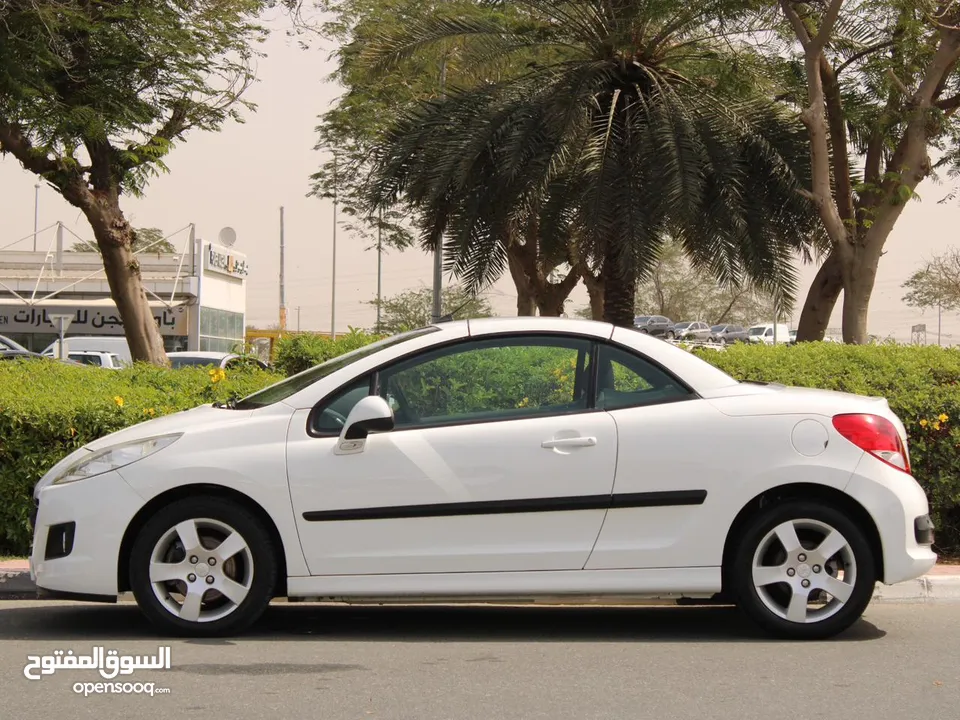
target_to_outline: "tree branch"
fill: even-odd
[[[0,119],[0,153],[8,153],[14,156],[21,164],[27,170],[41,176],[48,173],[56,172],[61,169],[57,161],[49,158],[47,154],[35,148],[30,140],[19,125]]]
[[[793,28],[794,32],[804,49],[806,50],[811,41],[810,35],[807,29],[799,15],[793,7],[791,0],[778,0],[785,16]]]
[[[822,19],[821,26],[816,36],[811,43],[811,49],[818,52],[824,48],[832,35],[835,26],[844,0],[832,0]]]
[[[850,172],[847,135],[840,88],[836,75],[825,54],[820,53],[820,74],[824,89],[824,94],[832,152],[833,174],[837,208],[843,220],[848,221],[854,218],[853,192],[850,180]]]
[[[890,40],[867,47],[856,53],[843,62],[836,68],[835,73],[838,76],[848,67],[866,56],[894,45],[895,40]]]

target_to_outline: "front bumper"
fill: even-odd
[[[68,484],[47,486],[41,490],[36,517],[30,566],[31,577],[40,590],[105,597],[118,595],[118,557],[123,535],[137,511],[143,506],[144,500],[123,479],[116,471]],[[66,527],[70,527],[69,548],[66,539]]]

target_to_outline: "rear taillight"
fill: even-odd
[[[870,414],[842,414],[833,417],[833,424],[837,431],[848,440],[863,450],[870,453],[882,461],[902,471],[909,473],[910,469],[907,450],[894,424],[885,418]]]

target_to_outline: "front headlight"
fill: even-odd
[[[124,467],[153,454],[168,446],[181,437],[182,433],[177,433],[138,440],[117,445],[91,453],[68,466],[52,480],[51,484],[63,484],[92,477]]]

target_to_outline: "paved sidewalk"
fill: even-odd
[[[937,564],[928,574],[920,578],[890,586],[878,584],[874,596],[873,602],[960,602],[960,565],[946,564]],[[22,599],[24,595],[35,592],[36,588],[29,575],[29,567],[26,560],[0,561],[0,601],[6,597]],[[619,604],[611,600],[611,604]]]

